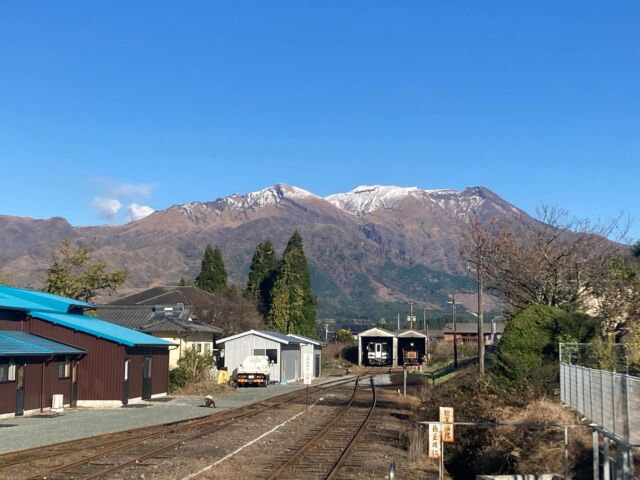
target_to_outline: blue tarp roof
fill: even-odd
[[[127,346],[173,346],[174,344],[168,341],[140,332],[96,318],[84,315],[30,311],[29,314],[34,317],[54,323],[78,331],[109,340]]]
[[[70,307],[95,308],[92,304],[53,294],[24,289],[22,289],[0,285],[0,307],[22,310],[34,310],[67,313]]]
[[[0,357],[29,356],[42,356],[47,357],[53,355],[76,355],[85,354],[84,350],[73,347],[57,342],[35,335],[19,331],[0,331]]]

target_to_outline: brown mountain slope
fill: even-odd
[[[72,228],[64,219],[35,220],[13,217],[0,217],[0,267],[18,283],[39,283],[33,272],[46,267],[51,252],[64,237],[93,242],[96,256],[130,272],[126,291],[174,283],[182,277],[195,278],[203,250],[207,243],[220,245],[232,282],[243,285],[254,248],[261,240],[271,239],[280,252],[294,229],[301,233],[313,270],[314,287],[320,299],[321,308],[326,314],[337,313],[351,302],[402,301],[411,298],[435,305],[442,304],[446,290],[472,288],[471,283],[458,276],[465,272],[458,255],[460,242],[459,221],[472,211],[487,219],[523,213],[487,189],[475,187],[462,191],[430,191],[392,187],[361,187],[351,192],[322,198],[288,185],[276,185],[260,191],[244,195],[234,195],[211,202],[198,202],[170,207],[136,222],[118,226]]]

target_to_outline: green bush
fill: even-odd
[[[597,332],[598,321],[588,316],[574,312],[568,312],[559,308],[540,305],[533,305],[521,311],[507,325],[499,346],[495,369],[497,375],[511,382],[519,382],[525,380],[533,380],[537,382],[554,383],[556,379],[558,348],[560,341],[587,342],[591,340]]]
[[[188,375],[185,369],[180,367],[172,369],[169,373],[169,390],[172,392],[184,387],[187,383],[188,379]]]

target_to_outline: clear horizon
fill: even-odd
[[[635,219],[629,234],[631,241],[640,239],[640,212],[636,184],[640,174],[640,75],[639,4],[625,0],[617,4],[543,1],[526,6],[503,2],[445,4],[362,2],[345,3],[253,2],[243,6],[219,2],[197,2],[178,8],[147,2],[115,2],[97,6],[74,1],[55,5],[27,3],[0,6],[0,65],[0,160],[6,181],[0,193],[1,214],[42,218],[62,216],[75,225],[119,224],[171,206],[256,191],[280,182],[294,185],[323,197],[367,184],[414,186],[425,189],[483,186],[532,215],[539,204],[559,205],[575,216],[606,221],[622,213]]]

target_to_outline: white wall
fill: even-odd
[[[278,353],[278,363],[271,367],[270,380],[280,382],[280,366],[282,361],[281,354],[280,343],[252,334],[224,342],[224,365],[230,374],[234,375],[235,371],[246,357],[254,354],[254,349],[277,349]]]

